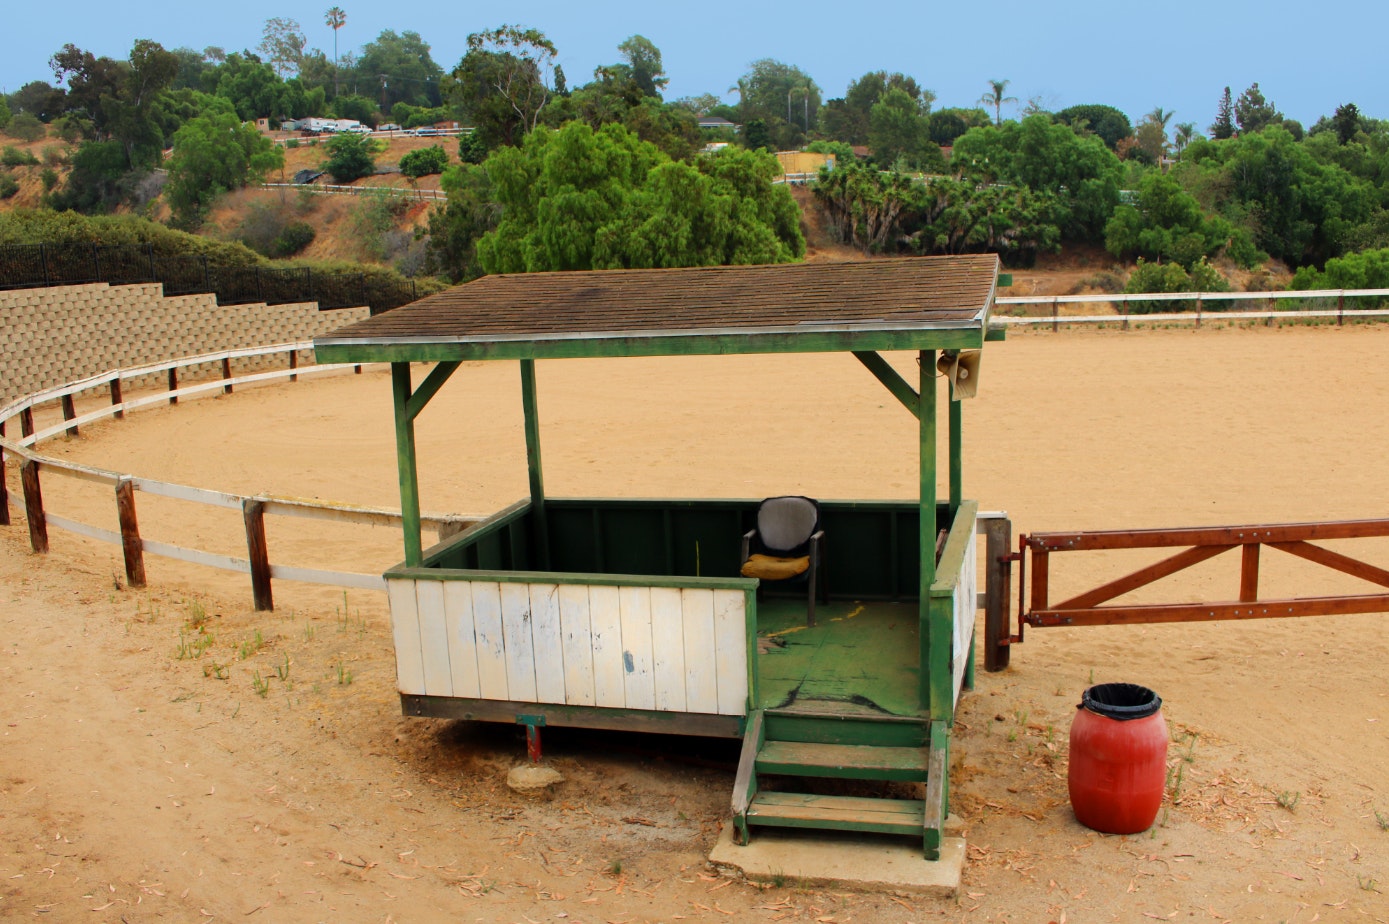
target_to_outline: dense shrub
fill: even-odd
[[[27,112],[21,112],[14,115],[4,130],[9,136],[26,141],[34,141],[44,136],[46,128],[35,116]]]
[[[0,164],[7,167],[30,166],[39,164],[39,159],[27,151],[22,151],[12,146],[5,146],[0,152]]]
[[[1124,289],[1128,294],[1191,292],[1229,292],[1229,283],[1203,258],[1196,262],[1189,272],[1178,263],[1150,263],[1140,258]],[[1129,313],[1140,314],[1180,312],[1196,309],[1195,300],[1171,300],[1167,301],[1133,301],[1128,304]],[[1204,310],[1220,310],[1227,302],[1203,304]]]
[[[448,154],[441,145],[436,145],[429,147],[408,152],[400,159],[399,166],[402,174],[411,178],[417,178],[428,175],[439,174],[448,167]]]
[[[7,174],[0,174],[0,200],[11,198],[17,194],[19,190],[19,186],[16,180],[11,176]]]
[[[376,147],[371,138],[365,134],[345,133],[337,135],[327,142],[326,147],[328,155],[322,168],[332,176],[337,183],[347,183],[363,177],[372,175],[375,171],[375,161]]]

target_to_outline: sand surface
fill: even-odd
[[[525,755],[517,729],[400,718],[384,595],[276,582],[276,613],[253,613],[247,579],[149,556],[149,588],[124,589],[118,550],[53,529],[51,555],[33,556],[21,520],[0,535],[0,918],[41,917],[64,921],[230,920],[263,921],[892,921],[1389,921],[1389,636],[1379,615],[1146,627],[1030,630],[1004,673],[984,674],[962,703],[953,751],[953,808],[967,827],[968,861],[958,900],[811,889],[791,881],[764,888],[720,877],[704,860],[729,807],[735,745],[549,731],[548,761],[567,778],[551,802],[530,802],[505,788],[505,773]],[[1018,532],[1370,518],[1388,514],[1389,328],[1018,333],[987,348],[979,397],[966,405],[965,492],[988,510],[1008,510]],[[915,421],[849,356],[546,362],[538,370],[548,493],[568,495],[912,498],[915,481]],[[182,484],[382,506],[397,506],[388,376],[371,370],[141,412],[44,445],[49,455]],[[1153,831],[1134,837],[1098,836],[1075,823],[1066,799],[1067,731],[1082,690],[1109,679],[1144,683],[1162,694],[1171,734],[1169,797]],[[424,508],[435,512],[489,513],[527,492],[515,365],[465,365],[418,421]],[[272,561],[377,574],[401,554],[394,530],[272,520]],[[244,557],[239,514],[138,495],[146,537]],[[1370,592],[1370,586],[1266,550],[1264,594]],[[1230,599],[1238,592],[1238,557],[1222,556],[1137,596],[1145,600]],[[43,486],[49,509],[108,529],[116,525],[110,488],[50,478]],[[1053,562],[1057,592],[1091,586],[1149,560],[1074,556]],[[1389,545],[1365,541],[1332,546],[1386,566]],[[913,376],[913,356],[891,358]]]

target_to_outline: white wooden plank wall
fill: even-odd
[[[696,589],[484,582],[389,580],[388,585],[400,691],[404,693],[513,701],[741,716],[745,712],[748,687],[746,604],[742,591]]]
[[[954,701],[957,705],[963,684],[963,680],[970,653],[970,647],[974,631],[978,599],[977,576],[977,534],[971,531],[961,571],[953,596],[952,668]]]

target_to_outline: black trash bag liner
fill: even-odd
[[[1105,717],[1121,721],[1145,718],[1158,713],[1163,701],[1154,691],[1140,685],[1129,683],[1107,683],[1093,686],[1084,691],[1082,701],[1076,708],[1086,709]]]

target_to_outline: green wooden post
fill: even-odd
[[[932,350],[919,351],[918,417],[919,421],[919,537],[920,555],[919,608],[919,692],[921,704],[926,707],[932,706],[931,635],[931,589],[935,579],[936,498],[936,352]]]
[[[952,395],[949,404],[949,477],[950,507],[952,518],[959,508],[962,498],[962,402]]]
[[[539,570],[550,570],[550,561],[539,431],[538,410],[534,359],[521,359],[520,364],[529,485],[534,529],[535,549],[539,562]]]
[[[409,406],[411,395],[411,372],[409,362],[395,362],[391,363],[399,481],[401,502],[405,565],[418,567],[422,562],[421,517],[413,419]]]

